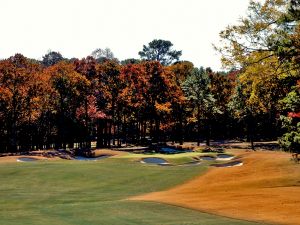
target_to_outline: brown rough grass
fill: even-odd
[[[157,192],[131,198],[133,200],[155,201],[195,209],[202,211],[235,218],[271,223],[290,225],[300,224],[300,164],[296,164],[290,160],[291,155],[283,152],[259,151],[255,152],[237,151],[233,151],[244,163],[242,167],[220,168],[212,168],[205,174],[184,184],[163,192]]]

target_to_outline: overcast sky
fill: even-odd
[[[39,59],[49,50],[58,51],[64,56],[69,58],[73,57],[82,58],[90,54],[94,49],[109,47],[120,60],[128,58],[139,58],[138,51],[142,50],[142,46],[155,39],[170,40],[174,45],[174,49],[183,51],[181,59],[193,62],[195,66],[212,67],[215,71],[221,68],[220,58],[212,47],[212,43],[218,42],[218,33],[229,24],[235,23],[241,16],[245,15],[249,0],[0,0],[0,58],[6,58],[16,53],[21,53],[28,57]]]

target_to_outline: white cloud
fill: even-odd
[[[18,52],[32,58],[41,58],[49,49],[59,51],[66,57],[85,57],[95,49],[109,47],[119,59],[132,58],[138,58],[138,51],[142,50],[142,45],[146,44],[156,38],[169,40],[174,44],[174,48],[183,51],[182,59],[190,60],[197,66],[210,66],[214,69],[220,69],[219,57],[212,48],[212,44],[217,42],[219,32],[228,25],[236,22],[240,16],[244,15],[248,4],[248,0],[147,0],[46,0],[0,0],[0,25],[1,29],[0,46],[0,58],[6,58]]]

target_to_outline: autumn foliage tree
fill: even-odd
[[[145,138],[147,129],[151,137],[156,141],[160,140],[159,135],[162,130],[168,129],[171,122],[170,118],[173,105],[181,100],[180,97],[182,94],[180,87],[176,85],[174,73],[168,68],[164,68],[159,62],[151,61],[153,62],[146,62],[138,64],[130,64],[123,67],[121,75],[122,79],[125,84],[125,88],[123,90],[121,95],[127,112],[130,116],[127,117],[127,121],[130,121],[128,125],[138,131],[136,137],[137,139]],[[132,125],[136,123],[136,127]]]
[[[25,145],[27,146],[33,143],[21,143],[20,137],[21,129],[26,125],[35,123],[41,114],[44,97],[45,93],[44,92],[47,80],[44,80],[39,73],[41,67],[37,64],[32,63],[31,61],[20,54],[16,54],[16,55],[0,62],[0,109],[1,107],[0,116],[3,123],[4,140],[7,140],[3,143],[9,151],[16,151],[19,145]],[[27,127],[30,133],[33,130]]]
[[[56,110],[53,112],[56,116],[57,129],[58,129],[57,137],[56,146],[66,148],[66,143],[73,143],[76,136],[73,132],[73,129],[75,125],[76,113],[76,109],[82,105],[84,99],[88,96],[83,95],[88,92],[87,91],[90,85],[89,81],[86,77],[81,75],[75,71],[75,67],[73,64],[69,64],[65,62],[62,62],[47,68],[43,73],[49,74],[51,83],[55,91],[53,99],[55,105]]]

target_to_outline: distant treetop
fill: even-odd
[[[49,50],[47,54],[43,56],[42,64],[47,67],[50,66],[54,65],[59,62],[64,60],[64,58],[61,54],[61,53]]]
[[[158,61],[162,64],[165,65],[169,65],[176,61],[178,61],[181,55],[182,55],[182,51],[180,51],[172,50],[171,48],[173,45],[170,41],[158,39],[155,39],[149,43],[148,45],[149,46],[143,45],[143,50],[138,53],[142,59],[147,60],[153,60]]]
[[[105,49],[98,48],[94,50],[91,54],[91,56],[95,58],[98,62],[103,62],[107,60],[113,60],[118,61],[114,56],[113,51],[112,53],[111,49],[106,47]]]

